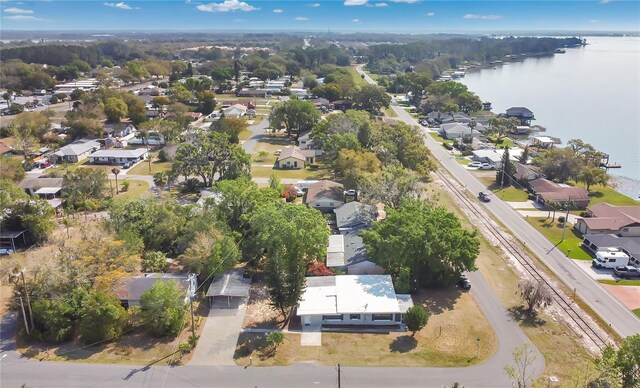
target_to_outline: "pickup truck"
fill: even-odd
[[[623,266],[619,267],[615,267],[612,272],[617,276],[621,278],[626,279],[636,278],[640,279],[640,271],[638,268],[631,266]]]

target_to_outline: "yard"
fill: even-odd
[[[393,117],[398,117],[397,113],[394,111],[392,107],[387,107],[383,109],[384,113],[387,117],[388,117],[395,118]]]
[[[494,176],[488,177],[481,177],[480,179],[494,195],[505,201],[510,202],[524,202],[528,200],[528,192],[522,189],[520,189],[514,186],[507,186],[500,189],[500,185],[495,180],[495,171]]]
[[[158,160],[158,152],[150,152],[149,156],[151,160],[151,164],[147,161],[143,161],[137,164],[133,167],[131,169],[127,170],[127,174],[132,175],[153,175],[158,172],[167,172],[171,170],[172,166],[172,162],[162,162]],[[151,166],[151,169],[148,167]]]
[[[110,180],[111,183],[106,185],[104,189],[110,193],[113,186],[113,192],[114,198],[117,198],[127,200],[136,199],[142,197],[148,191],[150,186],[147,182],[143,181],[130,179],[126,179],[126,176],[119,176],[118,183],[119,187],[119,194],[115,195],[115,179]],[[127,191],[122,191],[122,186],[124,181],[129,181],[129,186]]]
[[[597,186],[590,186],[589,197],[591,198],[590,205],[592,205],[603,202],[618,206],[636,206],[640,205],[640,201],[637,201],[627,196],[616,191],[611,187],[604,187],[599,185]],[[573,185],[578,186],[587,187],[580,183],[571,182]]]
[[[605,280],[601,280],[603,279],[597,281],[599,282],[599,283],[618,286],[640,286],[640,280],[625,279]]]
[[[257,143],[252,153],[253,161],[251,174],[255,178],[269,178],[272,174],[276,174],[280,179],[321,179],[331,177],[327,167],[320,159],[315,163],[319,166],[317,170],[310,170],[309,168],[297,169],[275,169],[273,166],[277,160],[276,151],[294,146],[290,139],[281,133],[277,133],[267,138],[264,138]],[[267,156],[263,159],[258,156],[260,152],[266,152]]]
[[[581,247],[582,239],[581,234],[574,229],[572,224],[567,223],[564,241],[561,242],[562,234],[562,224],[549,218],[530,217],[526,220],[537,230],[553,243],[566,255],[570,258],[581,260],[590,260],[593,258]],[[556,220],[560,214],[556,212]]]
[[[365,81],[360,74],[356,71],[355,66],[347,66],[346,69],[348,70],[352,77],[356,86],[361,86],[365,84],[366,83]]]
[[[346,366],[466,366],[480,363],[489,358],[496,351],[497,339],[490,326],[477,306],[470,294],[462,292],[455,287],[424,290],[415,300],[425,305],[431,313],[428,325],[413,338],[409,332],[381,334],[335,333],[323,332],[321,347],[300,347],[300,335],[296,333],[285,333],[285,341],[277,350],[273,356],[266,351],[265,333],[241,333],[235,357],[237,365],[247,365],[251,356],[255,365],[287,365],[307,361],[313,361],[323,365],[334,365],[338,362]]]
[[[443,143],[452,144],[455,142],[452,140],[443,138],[439,133],[435,132],[428,132],[430,136],[434,138],[438,143]]]

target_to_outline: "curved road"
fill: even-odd
[[[522,217],[518,212],[505,202],[497,199],[484,204],[498,220],[543,261],[566,285],[572,289],[606,322],[620,335],[624,337],[640,333],[640,318],[636,316],[625,306],[569,259]],[[426,145],[451,175],[475,195],[481,191],[486,190],[486,186],[481,183],[467,170],[461,165],[434,139],[430,136],[424,136]],[[399,119],[410,125],[421,127],[417,121],[400,106],[392,106]],[[356,68],[359,73],[364,75],[367,82],[375,85],[375,81],[362,70],[363,64]]]

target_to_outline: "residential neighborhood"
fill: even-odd
[[[49,372],[56,387],[67,374],[69,385],[126,386],[372,386],[634,386],[640,326],[640,204],[616,187],[610,155],[577,137],[564,142],[537,122],[545,120],[543,111],[518,101],[498,111],[462,81],[472,73],[585,46],[582,38],[452,37],[425,40],[404,34],[362,37],[358,34],[246,33],[178,36],[173,34],[31,43],[8,40],[0,45],[3,103],[0,124],[0,246],[1,380],[9,386],[40,386]],[[197,4],[202,12],[261,11],[245,2]],[[413,6],[415,2],[363,3],[366,8]],[[136,12],[149,7],[106,3],[103,7]],[[43,376],[18,375],[31,368]],[[473,14],[465,19],[498,20]]]

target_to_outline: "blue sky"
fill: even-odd
[[[640,31],[640,1],[605,0],[541,1],[501,1],[363,0],[307,1],[301,0],[279,1],[226,0],[198,1],[193,0],[137,1],[66,1],[62,0],[16,1],[0,0],[2,30],[163,30],[276,30],[333,31],[452,32],[536,30]]]

